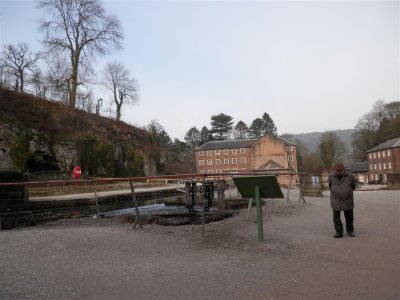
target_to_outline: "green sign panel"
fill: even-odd
[[[264,175],[262,176],[242,176],[232,177],[232,178],[242,197],[243,198],[256,198],[255,191],[255,187],[258,186],[259,188],[261,198],[284,198],[284,196],[275,175]]]

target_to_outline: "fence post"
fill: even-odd
[[[135,222],[133,226],[132,225],[132,229],[135,229],[137,224],[139,224],[139,227],[142,228],[141,218],[140,215],[138,207],[138,205],[135,193],[134,188],[132,181],[133,180],[129,180],[130,187],[132,196],[132,200],[135,207],[135,214],[136,212]]]
[[[95,198],[97,211],[98,226],[100,226],[100,217],[99,206],[97,193],[96,184],[94,181],[93,185]]]

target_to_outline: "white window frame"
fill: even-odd
[[[215,161],[215,165],[221,165],[221,159],[216,159]]]
[[[388,157],[392,156],[391,155],[391,151],[389,150],[387,150]]]
[[[237,164],[237,158],[232,158],[232,164]]]
[[[288,160],[289,162],[294,161],[294,155],[288,155]]]
[[[204,151],[200,151],[199,154],[199,156],[204,156]]]
[[[212,150],[207,150],[207,156],[212,156]]]
[[[376,157],[376,153],[373,153],[373,157],[375,160]]]
[[[212,171],[214,170],[211,169],[207,170],[208,175],[209,174],[214,172]]]
[[[200,174],[204,174],[205,172],[205,170],[200,170]]]
[[[204,166],[204,160],[199,160],[199,166]]]
[[[228,155],[229,153],[229,149],[224,149],[224,155]]]
[[[216,155],[220,155],[220,149],[216,149],[215,152]]]
[[[388,162],[388,169],[392,169],[392,167],[391,162]]]
[[[233,154],[237,154],[237,149],[231,149],[231,153]]]
[[[212,163],[212,159],[207,159],[207,165],[214,165]]]
[[[224,165],[230,164],[229,163],[229,158],[224,158]]]
[[[383,165],[383,169],[386,170],[386,162],[384,162]]]
[[[216,169],[216,173],[221,173],[221,169]]]
[[[246,157],[241,157],[240,160],[241,165],[242,164],[246,164]]]
[[[246,153],[246,149],[244,148],[240,148],[240,154],[245,154]]]

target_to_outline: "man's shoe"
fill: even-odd
[[[337,238],[342,238],[343,236],[343,234],[337,233],[332,237]]]
[[[353,232],[348,232],[348,234],[347,232],[348,236],[352,237],[356,237],[355,236]]]

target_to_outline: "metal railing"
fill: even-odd
[[[278,175],[272,172],[257,172],[251,172],[207,174],[198,173],[158,176],[133,177],[127,178],[105,178],[70,180],[29,181],[19,182],[0,182],[0,226],[4,229],[16,227],[33,225],[42,222],[77,216],[93,216],[97,218],[99,226],[102,215],[107,211],[134,207],[136,211],[136,217],[140,215],[138,210],[139,204],[144,204],[146,200],[157,198],[161,201],[174,193],[182,195],[185,190],[185,182],[197,182],[201,184],[207,181],[224,181],[228,197],[232,198],[232,192],[236,189],[236,197],[240,196],[232,180],[232,176]],[[296,175],[296,173],[281,173],[279,175]],[[290,187],[286,198],[289,200]]]

